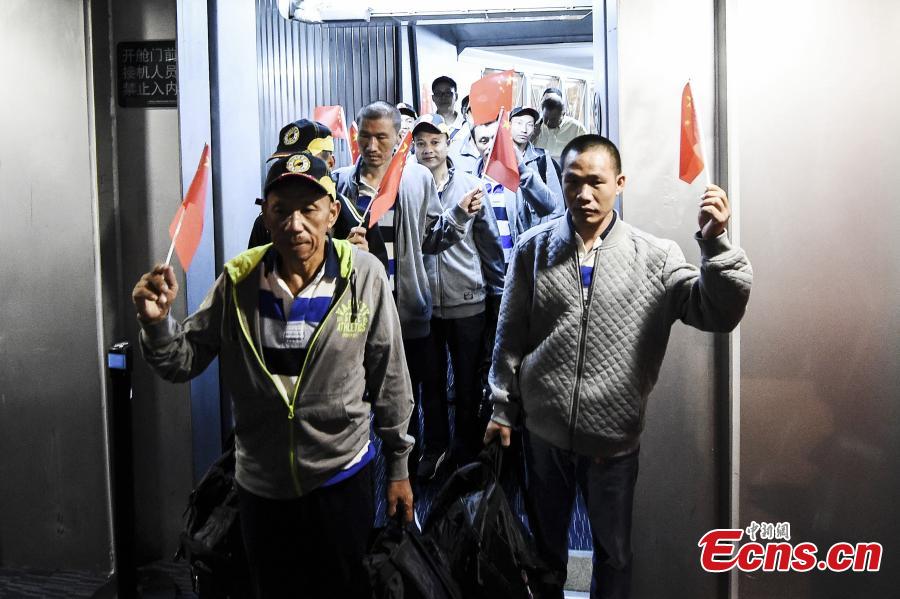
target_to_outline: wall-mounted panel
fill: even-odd
[[[900,586],[900,516],[895,502],[900,483],[900,319],[900,254],[897,243],[900,209],[900,91],[896,70],[900,53],[900,5],[890,2],[734,2],[736,21],[728,34],[733,43],[728,67],[737,80],[738,162],[741,184],[742,238],[757,273],[750,308],[742,328],[741,367],[741,522],[790,522],[792,543],[815,542],[823,554],[834,542],[882,542],[884,559],[879,573],[744,574],[740,580],[740,597],[750,599],[777,597],[808,599],[896,597]]]
[[[682,597],[713,598],[721,595],[718,580],[700,569],[697,543],[705,532],[720,525],[724,502],[720,474],[722,460],[727,460],[727,447],[719,437],[719,422],[729,400],[719,390],[715,336],[675,323],[659,380],[650,396],[641,451],[641,470],[637,484],[634,519],[634,598]],[[626,185],[622,200],[624,220],[657,236],[675,240],[691,263],[699,264],[699,248],[693,236],[697,229],[698,202],[704,187],[702,174],[691,186],[677,179],[681,90],[689,77],[701,107],[705,134],[712,133],[714,47],[712,2],[670,3],[653,0],[636,0],[618,3],[618,72],[619,142]],[[711,134],[702,140],[710,148]]]
[[[24,0],[6,0],[0,4],[0,69],[7,83],[0,120],[0,324],[0,567],[69,568],[106,572],[111,570],[111,525],[108,487],[100,305],[97,187],[94,171],[89,41],[84,2],[35,3]]]
[[[103,256],[104,263],[121,260],[121,281],[105,280],[103,285],[121,298],[123,336],[137,348],[139,328],[130,299],[131,291],[142,274],[164,260],[169,246],[168,227],[181,199],[181,159],[178,109],[168,108],[115,108],[112,134],[116,147],[118,214],[121,248],[107,247]],[[167,383],[155,375],[141,358],[137,358],[134,367],[133,425],[136,511],[137,559],[151,561],[170,556],[177,543],[182,517],[192,485],[192,432],[190,386]],[[119,41],[176,39],[176,0],[155,0],[143,2],[116,0],[111,5],[113,49]],[[183,289],[173,307],[175,318],[183,319],[188,310],[187,295]],[[184,160],[196,167],[200,147]],[[102,231],[101,239],[107,238],[112,231]]]
[[[300,118],[311,118],[316,106],[341,104],[345,109],[348,125],[361,107],[377,99],[397,103],[400,98],[399,25],[392,20],[374,20],[370,23],[352,24],[307,24],[283,19],[278,12],[275,0],[257,0],[257,47],[259,67],[260,119],[260,156],[263,163],[277,146],[279,129],[284,125]],[[336,143],[337,165],[346,165],[350,160],[345,141]]]

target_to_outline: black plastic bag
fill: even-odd
[[[373,599],[463,599],[446,566],[446,561],[438,548],[412,525],[404,523],[403,509],[398,509],[397,515],[382,529],[378,531],[369,553],[364,559],[364,565],[369,574]]]
[[[436,496],[423,531],[447,557],[451,574],[467,599],[515,599],[532,597],[532,581],[545,577],[547,570],[540,561],[530,534],[511,509],[500,483],[500,473],[502,465],[502,450],[498,440],[482,451],[477,461],[462,467],[455,472]]]
[[[201,599],[246,599],[252,596],[249,568],[246,558],[241,533],[237,491],[234,480],[235,461],[234,452],[234,433],[226,440],[226,450],[208,470],[191,494],[185,513],[185,525],[180,537],[180,546],[175,557],[187,559],[190,565],[194,590]]]

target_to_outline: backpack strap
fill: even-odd
[[[541,178],[546,185],[547,181],[547,155],[542,153],[537,160],[538,167]]]

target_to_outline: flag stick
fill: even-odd
[[[698,142],[700,147],[701,156],[704,166],[705,177],[707,186],[711,186],[710,168],[705,149],[705,145],[703,141],[703,132],[702,121],[698,104],[695,96],[694,98],[693,104],[695,120],[697,125],[699,138]]]
[[[482,171],[481,178],[480,177],[482,187],[484,186],[486,173],[493,151],[495,143],[496,143],[497,135],[496,133],[493,139],[492,138],[490,149],[487,155]],[[498,122],[498,132],[499,134],[499,129],[502,125],[501,121],[504,113],[505,107],[501,107],[497,122]]]
[[[186,209],[183,202],[180,207],[180,216],[174,232],[170,246],[163,266],[169,266],[175,247],[176,241],[182,227],[183,220],[186,213]]]
[[[375,197],[371,198],[370,202],[363,214],[361,224],[365,222],[365,218],[368,214],[375,200],[381,192],[381,189],[384,183],[384,179],[387,175],[393,161],[398,154],[404,143],[407,139],[412,140],[410,131],[401,141],[387,168],[385,171],[376,193]],[[404,168],[405,169],[406,160],[404,158],[401,170],[401,177]],[[408,152],[409,146],[404,151]]]
[[[365,221],[366,217],[370,211],[373,201],[374,203],[374,198],[372,198],[369,203],[369,204],[364,212],[361,217],[361,221],[360,226],[364,226],[363,224]]]

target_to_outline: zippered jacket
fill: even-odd
[[[560,174],[558,163],[546,153],[544,149],[536,147],[529,141],[523,153],[523,163],[535,173],[539,175],[550,191],[554,199],[555,207],[552,215],[541,217],[537,215],[535,224],[546,222],[563,214],[565,210],[564,196],[561,186]]]
[[[514,192],[503,187],[505,202],[511,230],[512,240],[514,244],[519,235],[538,225],[560,216],[563,212],[549,188],[535,171],[521,162],[517,165],[520,177],[518,190]],[[480,178],[484,167],[484,162],[482,157],[477,163],[475,175]],[[486,183],[486,193],[490,192]]]
[[[467,128],[465,137],[457,142],[452,144],[448,152],[448,156],[453,162],[458,172],[461,171],[478,176],[476,172],[481,154],[477,149]]]
[[[395,205],[394,224],[394,250],[395,270],[394,279],[396,302],[404,339],[415,339],[427,337],[430,331],[430,321],[432,314],[432,299],[426,270],[423,261],[423,254],[436,254],[453,245],[465,236],[471,217],[457,205],[442,211],[432,174],[426,167],[409,161],[404,167]],[[332,174],[338,191],[355,203],[359,196],[358,171],[360,162],[353,166],[336,169]]]
[[[407,433],[413,402],[397,313],[383,266],[372,254],[358,250],[345,240],[332,240],[340,266],[334,299],[328,312],[311,337],[295,389],[287,393],[280,391],[262,358],[258,304],[261,261],[271,245],[252,248],[230,260],[197,311],[180,323],[171,318],[142,327],[140,342],[145,359],[162,378],[174,382],[184,382],[200,374],[216,356],[220,361],[220,371],[233,402],[236,437],[236,480],[244,489],[266,498],[283,499],[305,495],[327,481],[361,452],[369,440],[370,414],[374,412],[376,433],[382,439],[389,480],[408,478],[407,460],[414,441]]]
[[[520,425],[557,447],[590,456],[614,456],[636,448],[643,428],[647,398],[657,380],[672,325],[677,320],[704,331],[727,332],[739,324],[748,302],[753,270],[743,250],[731,246],[725,234],[707,241],[695,235],[702,255],[700,268],[687,263],[678,245],[636,229],[618,218],[596,253],[588,300],[584,299],[574,231],[568,215],[533,229],[520,237],[510,263],[502,298],[490,379],[493,402],[493,420],[507,426]]]
[[[486,293],[501,295],[505,270],[503,250],[495,215],[489,203],[485,201],[480,211],[475,215],[471,228],[462,240],[439,254],[424,256],[432,293],[433,313],[435,317],[448,319],[469,317],[483,312]],[[482,186],[478,178],[456,169],[452,160],[449,165],[449,179],[438,197],[445,210],[456,206],[466,193]]]

